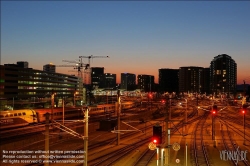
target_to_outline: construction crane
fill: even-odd
[[[88,58],[88,63],[90,68],[90,59],[93,58],[91,59],[96,58],[109,58],[109,56],[96,56],[90,55],[92,56],[79,56],[79,60],[80,58],[82,63],[82,58]]]
[[[56,67],[73,67],[73,69],[77,69],[78,74],[78,78],[81,79],[79,86],[79,88],[82,92],[84,82],[82,70],[84,67],[84,71],[89,68],[89,64],[84,64],[82,61],[82,59],[79,59],[78,63],[77,61],[62,60],[63,62],[74,63],[74,65],[65,64],[63,65],[56,65]],[[86,103],[86,95],[83,91],[82,93],[82,99],[83,103]]]
[[[86,68],[84,70],[88,69],[89,64],[88,66],[88,64],[82,65],[77,64],[75,65],[56,65],[56,67],[73,67],[75,70],[76,68],[79,73],[84,66]]]
[[[82,67],[77,64],[75,65],[56,65],[56,67],[74,67],[72,68],[76,70],[73,70],[78,72],[78,77],[82,79],[84,78],[82,78],[82,74],[81,69],[84,67]],[[86,63],[85,68],[89,68],[86,66],[88,66]]]
[[[82,79],[82,82],[84,82],[81,69],[83,69],[83,67],[85,67],[84,70],[88,69],[89,68],[89,64],[84,64],[82,61],[82,59],[79,59],[78,63],[77,61],[62,60],[63,62],[74,63],[76,64],[74,65],[66,65],[68,64],[62,65],[56,65],[56,67],[73,67],[73,69],[77,69],[78,75],[78,77]]]
[[[89,65],[90,64],[84,64],[82,61],[82,59],[79,59],[79,62],[76,61],[62,60],[63,62],[74,63],[75,63],[75,65],[79,72],[80,70],[80,68],[81,70],[84,66],[86,70],[87,69]],[[60,67],[66,67],[68,66],[63,66],[63,65]]]
[[[84,76],[88,75],[88,80],[89,78],[88,82],[86,78],[85,80],[87,81],[84,83],[89,84],[91,84],[91,74],[90,59],[93,58],[91,59],[96,58],[109,58],[109,56],[96,56],[90,55],[92,56],[79,56],[79,61],[83,62],[82,61],[82,58],[88,58],[88,67],[87,66],[86,71],[88,69],[88,72],[84,74],[86,75]]]

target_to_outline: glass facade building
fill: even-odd
[[[56,93],[55,100],[63,99],[69,99],[82,100],[83,92],[83,86],[81,78],[74,76],[64,74],[56,73],[52,73],[44,71],[32,69],[33,68],[26,68],[20,67],[15,64],[6,64],[4,65],[0,65],[1,74],[0,85],[0,95],[1,103],[4,104],[3,100],[4,101],[13,100],[23,101],[37,101],[40,99],[50,99],[52,92]]]

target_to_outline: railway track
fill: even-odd
[[[143,166],[147,166],[153,157],[156,153],[156,151],[152,151],[148,149],[144,151],[135,163],[132,164],[135,166],[141,166],[139,165]],[[196,109],[192,109],[194,110],[187,116],[192,120],[190,120],[186,123],[190,123],[189,124],[194,122],[198,120],[200,118],[198,117],[192,118],[194,117],[196,113]],[[174,133],[178,131],[178,129],[182,128],[183,126],[184,120],[180,121],[176,126],[175,124],[175,128],[171,129],[171,133]],[[118,160],[122,158],[126,155],[126,153],[124,154],[117,154],[117,156],[120,156],[116,159],[111,159],[114,161],[109,162],[109,165],[111,165],[117,161]],[[179,116],[179,113],[175,113],[177,114],[173,115],[173,118]],[[148,140],[145,141],[148,143]],[[102,163],[101,163],[102,165],[104,164]],[[100,164],[99,162],[98,164]]]
[[[117,154],[117,158],[115,159],[111,157],[104,162],[102,159],[102,163],[106,163],[111,164],[112,161],[113,163],[120,159],[121,158],[125,156],[123,155],[127,154],[123,151],[124,152],[120,152],[120,156],[119,154]],[[104,141],[103,141],[99,143],[95,144],[89,146],[89,150],[96,148],[98,148],[100,146],[106,145],[112,141],[114,140],[112,139]],[[190,119],[192,119],[186,123],[192,123],[198,120],[199,119],[198,117],[194,117],[195,113],[195,109],[188,117]],[[174,132],[173,133],[177,131],[179,127],[180,128],[184,126],[181,124],[185,121],[182,121],[178,124],[177,124],[175,128],[170,132]],[[83,145],[79,146],[75,146],[73,147],[72,145],[72,150],[76,150],[83,149]],[[128,137],[130,137],[128,136],[134,133],[128,133],[128,135],[126,136],[125,135],[124,133],[124,137],[123,136],[121,136],[123,137],[121,138]],[[142,155],[141,157],[141,161],[139,162],[144,162],[146,161],[142,158],[144,158]],[[144,140],[148,143],[150,141],[147,139]],[[152,126],[147,126],[147,128],[152,128]],[[63,141],[59,142],[62,144],[63,144]],[[140,143],[138,143],[138,147],[140,145],[141,147]],[[145,156],[149,155],[146,153],[145,153]],[[139,141],[142,143],[144,141]],[[132,147],[131,150],[134,150]],[[52,148],[50,149],[53,149],[53,145]],[[126,150],[129,151],[129,149]],[[59,148],[58,150],[60,150]],[[32,165],[31,163],[30,165]],[[104,164],[100,164],[102,165]],[[133,145],[134,147],[134,144]],[[121,157],[118,157],[119,156]]]
[[[94,159],[97,160],[99,160],[100,161],[93,164],[93,161],[88,161],[88,164],[92,166],[99,166],[100,164],[103,166],[108,165],[106,166],[111,165],[118,161],[120,159],[124,157],[128,153],[149,142],[151,136],[149,137],[144,139],[134,144],[127,146],[128,149],[119,151],[114,153],[112,152],[108,154],[104,155],[99,158]],[[144,152],[134,164],[140,166],[138,165],[146,166],[151,160],[155,154],[157,152],[149,150],[145,150]],[[176,125],[174,129],[171,130],[172,134],[173,133],[177,132],[179,128],[183,127],[182,123],[184,123],[184,121],[182,121]],[[193,117],[195,114],[195,109],[190,115],[189,113],[189,118]],[[191,120],[188,122],[190,123],[195,121],[199,118],[195,118]],[[152,127],[153,126],[149,127],[152,128]],[[131,146],[133,147],[130,147]]]
[[[100,149],[100,147],[107,145],[113,142],[114,140],[114,138],[111,138],[97,143],[91,144],[91,141],[89,141],[90,145],[89,144],[88,150]],[[67,142],[73,139],[63,139],[61,140],[56,142],[52,144],[50,144],[50,148],[51,150],[55,149],[60,151],[60,150],[62,151],[66,148],[63,146],[59,146],[62,144],[68,144]],[[83,141],[79,143],[76,142],[79,142],[79,139],[75,139],[74,143],[72,143],[70,147],[67,148],[67,150],[76,151],[82,150],[84,149],[83,145]],[[135,134],[133,133],[135,132],[130,132],[121,136],[122,139],[127,138]],[[36,163],[37,164],[27,164],[27,166],[41,166],[44,164],[40,164]],[[43,141],[40,142],[43,143],[39,146],[42,150],[44,146],[44,141]],[[147,125],[146,129],[151,129],[152,127],[152,125],[149,125],[148,127]],[[145,127],[142,127],[141,130],[144,130],[145,128]],[[57,160],[61,160],[63,159],[57,158]],[[31,150],[31,148],[29,148],[27,149]],[[91,154],[87,155],[90,156]],[[38,148],[37,146],[36,148]],[[63,160],[65,160],[64,158]],[[149,137],[148,138],[149,140]]]
[[[229,129],[230,127],[230,131],[231,130],[235,133],[242,137],[243,138],[244,138],[244,134],[242,133],[245,131],[238,129],[237,128],[236,130],[235,125],[233,125],[224,119],[222,118],[220,118],[220,120],[221,124],[226,125]],[[247,129],[246,131],[245,136],[246,141],[250,142],[250,135],[247,133],[249,133]]]
[[[109,166],[113,164],[123,157],[127,154],[135,150],[139,147],[149,142],[150,137],[147,138],[142,140],[135,143],[136,144],[131,144],[120,149],[114,152],[106,154],[92,160],[88,161],[88,165],[93,166],[101,166],[99,165],[105,166]]]
[[[226,130],[225,132],[224,127],[225,129],[224,124],[221,129],[221,134],[223,142],[223,144],[227,152],[234,152],[241,152],[240,148],[239,147],[236,143],[232,138],[229,129],[228,131],[228,127],[226,125]],[[244,157],[242,153],[236,153],[236,155],[233,153],[232,153],[233,155],[232,154],[233,159],[231,160],[234,166],[248,166],[250,165],[248,161],[246,160],[248,159],[244,159]],[[242,158],[245,160],[239,161],[239,159],[240,159]],[[236,156],[238,156],[238,158],[236,157]],[[228,153],[226,154],[229,155]],[[224,156],[227,157],[229,156]]]
[[[149,149],[147,149],[136,161],[132,166],[147,166],[156,153],[155,149],[154,151]]]
[[[199,122],[196,125],[194,131],[193,151],[194,161],[194,165],[196,166],[205,165],[210,166],[212,165],[209,159],[205,144],[203,140],[203,127],[209,114],[207,113],[205,113],[201,118]]]
[[[222,116],[224,117],[220,116],[218,116],[224,119],[232,122],[239,125],[242,125],[242,119],[241,121],[242,117],[238,117],[238,118],[227,115],[228,116]],[[245,127],[247,128],[250,128],[250,123],[249,125],[246,121],[245,123]]]
[[[20,128],[15,128],[3,130],[0,130],[0,140],[1,142],[5,142],[5,141],[13,138],[19,136],[36,134],[40,132],[44,132],[45,128],[45,123],[37,123],[39,124],[28,125],[24,127]],[[69,124],[68,122],[66,126],[70,128],[73,127],[78,128],[76,127],[83,126],[83,122],[80,122],[79,119],[72,119],[70,123]],[[105,118],[106,115],[94,115],[96,116],[91,116],[90,120],[89,118],[89,123],[92,124],[93,124],[100,121],[100,119]],[[66,119],[65,121],[67,121]],[[74,121],[76,122],[73,122]]]

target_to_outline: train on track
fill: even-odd
[[[0,111],[0,129],[4,129],[17,127],[26,126],[30,124],[39,123],[44,123],[46,119],[45,115],[47,112],[51,114],[52,113],[52,109],[50,108],[46,108],[42,109],[26,109],[16,110]],[[116,108],[115,104],[106,104],[104,105],[98,105],[94,107],[87,107],[91,109],[90,110],[89,114],[91,115],[98,114],[111,114],[115,112]],[[84,114],[84,111],[88,108],[86,107],[65,107],[64,110],[64,118],[66,119],[75,118],[80,117],[78,118],[83,118]],[[61,107],[59,108],[53,108],[53,118],[55,120],[62,120],[63,116],[63,108]],[[135,106],[133,102],[129,102],[122,104],[122,109],[126,110],[127,109],[133,108]]]

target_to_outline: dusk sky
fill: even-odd
[[[111,58],[94,58],[91,62],[91,67],[105,67],[105,73],[113,73],[117,75],[117,82],[120,83],[120,75],[124,72],[137,74],[146,74],[155,76],[155,82],[158,83],[158,69],[165,68],[177,69],[184,66],[190,66],[209,67],[214,57],[220,54],[227,54],[233,58],[237,64],[238,84],[243,84],[243,79],[250,85],[250,1],[149,1],[51,1],[38,1],[34,2],[26,1],[1,1],[1,65],[9,63],[15,63],[18,61],[28,61],[31,68],[42,70],[43,65],[50,63],[57,65],[69,64],[74,65],[73,63],[66,63],[61,60],[79,61],[79,56],[108,56]],[[68,71],[74,69],[69,67],[57,67],[56,71],[60,73],[71,74],[78,74]],[[84,57],[84,63],[89,62]]]

